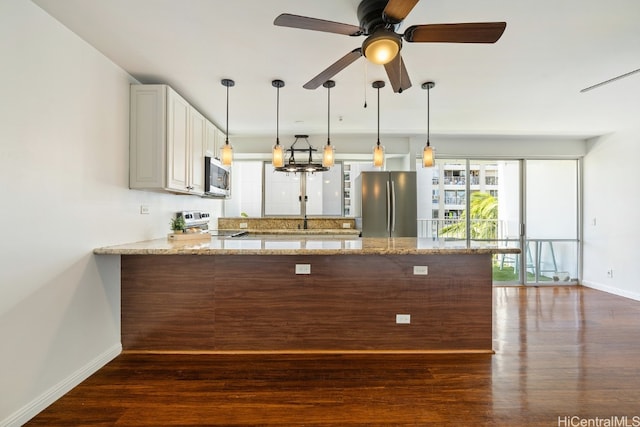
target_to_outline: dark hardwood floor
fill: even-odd
[[[543,287],[533,288],[499,287],[494,289],[494,355],[480,354],[356,354],[222,355],[125,353],[31,420],[29,426],[174,426],[237,425],[430,426],[454,425],[467,426],[509,426],[640,425],[640,302],[581,287]]]

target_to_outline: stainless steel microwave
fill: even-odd
[[[230,168],[223,165],[218,159],[211,157],[205,157],[205,177],[204,181],[205,189],[205,196],[212,197],[230,197],[231,193],[231,183]]]

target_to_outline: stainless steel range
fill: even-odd
[[[177,216],[181,216],[185,219],[186,228],[189,229],[198,228],[202,230],[208,230],[209,219],[210,215],[206,212],[196,211],[185,211],[181,212],[177,212]]]

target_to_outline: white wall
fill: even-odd
[[[640,157],[640,128],[601,137],[589,143],[590,150],[584,160],[584,225],[583,284],[598,289],[635,299],[640,301],[640,282],[635,268],[640,258],[638,243],[640,239],[640,222],[637,215],[640,210],[640,197],[638,190],[637,164]],[[613,277],[607,277],[608,269],[613,269]]]
[[[0,425],[19,425],[120,352],[120,316],[119,257],[94,256],[91,251],[96,247],[166,236],[171,215],[182,209],[208,210],[215,219],[220,213],[221,201],[128,190],[128,96],[131,77],[32,3],[24,0],[0,0],[0,165],[0,219],[4,225],[0,248]],[[150,215],[139,215],[142,203],[150,207]]]

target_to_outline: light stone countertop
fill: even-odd
[[[360,233],[360,230],[354,229],[254,229],[248,228],[250,229],[219,229],[216,231],[239,232],[247,232],[252,235],[297,235],[298,237],[302,237],[306,235],[345,236],[358,237]]]
[[[430,254],[477,254],[520,253],[520,249],[501,247],[480,243],[467,247],[465,241],[436,241],[425,238],[362,238],[346,235],[301,235],[297,234],[285,235],[250,234],[240,237],[212,237],[208,239],[190,240],[173,242],[165,238],[98,248],[94,249],[94,254],[105,255],[324,255],[357,254],[368,255],[374,254],[387,255]]]

